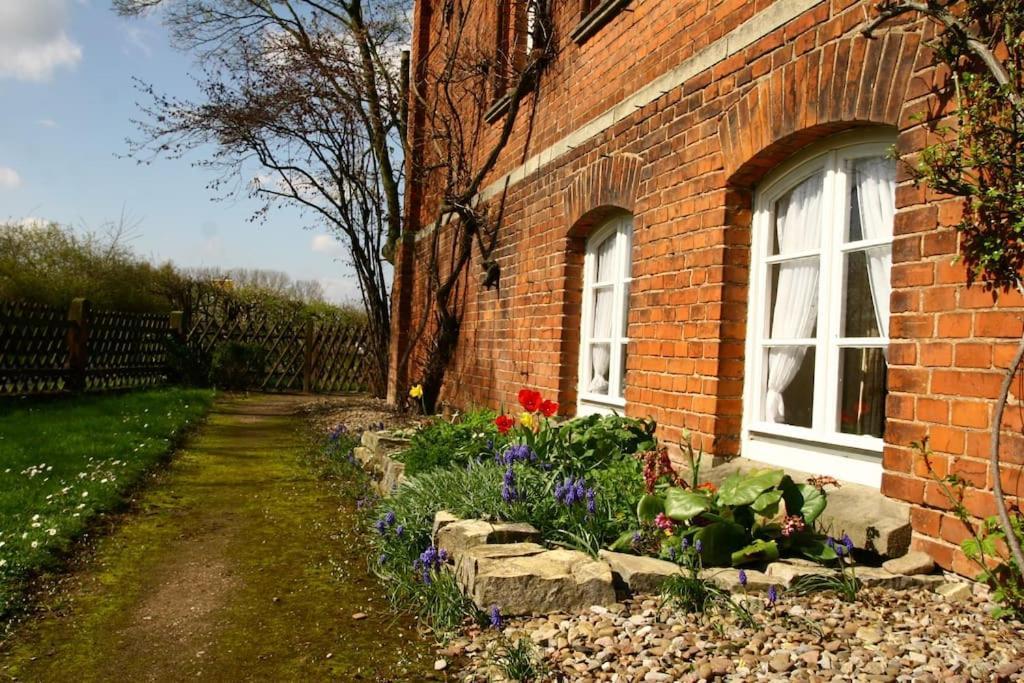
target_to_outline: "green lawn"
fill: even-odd
[[[172,388],[119,394],[39,401],[0,403],[0,617],[14,609],[27,579],[41,570],[54,567],[72,544],[99,514],[118,508],[126,492],[174,446],[174,437],[206,414],[214,398],[211,391]]]

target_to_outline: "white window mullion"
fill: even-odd
[[[622,356],[621,352],[622,322],[624,313],[623,306],[623,265],[625,248],[623,243],[625,238],[621,225],[617,225],[615,236],[615,269],[618,274],[613,289],[612,333],[610,346],[609,383],[609,397],[621,397],[621,372]]]

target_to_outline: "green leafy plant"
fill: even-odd
[[[704,614],[710,611],[727,611],[733,613],[744,626],[754,626],[754,617],[745,606],[734,601],[729,593],[719,588],[704,573],[703,556],[705,548],[701,542],[690,544],[688,539],[676,537],[670,542],[665,551],[666,557],[680,564],[682,571],[670,577],[663,582],[661,592],[664,603],[688,613]]]
[[[502,634],[497,643],[492,658],[494,663],[508,680],[524,683],[542,680],[549,673],[548,668],[531,640],[526,637],[521,637],[513,641]]]
[[[936,471],[933,461],[933,454],[926,440],[911,444],[924,463],[929,474],[951,506],[951,511],[961,523],[970,536],[961,543],[963,553],[979,570],[978,579],[991,585],[993,589],[993,598],[1000,605],[993,611],[996,617],[1009,617],[1024,618],[1024,577],[1012,554],[1006,551],[1007,541],[1007,530],[996,515],[979,521],[972,518],[963,501],[967,483],[964,479],[952,473],[941,477]],[[1020,542],[1024,542],[1024,515],[1018,512],[1010,517],[1009,529]]]
[[[757,470],[745,473],[734,473],[724,481],[720,489],[709,483],[686,483],[673,471],[664,454],[658,454],[658,464],[645,466],[646,493],[637,503],[637,517],[642,527],[654,525],[671,536],[682,537],[701,542],[704,548],[703,561],[709,565],[741,565],[776,560],[783,554],[798,555],[820,562],[836,560],[836,553],[826,543],[826,537],[814,531],[814,525],[828,504],[824,486],[837,483],[829,478],[818,478],[799,485],[781,470]]]
[[[412,476],[442,467],[464,466],[473,459],[490,458],[508,442],[509,438],[499,432],[494,423],[496,413],[486,409],[467,411],[451,419],[439,417],[434,418],[412,436],[409,447],[397,455],[397,459],[406,464],[406,474]]]
[[[825,543],[837,554],[836,564],[838,571],[834,574],[811,574],[800,577],[795,581],[791,589],[796,595],[804,595],[812,592],[825,591],[835,592],[848,602],[856,601],[862,583],[856,578],[856,564],[852,556],[853,544],[848,535],[844,535],[842,539],[838,542],[829,537]]]

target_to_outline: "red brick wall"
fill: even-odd
[[[752,189],[765,174],[802,147],[843,130],[879,124],[898,131],[898,149],[910,160],[929,140],[924,121],[945,114],[935,88],[944,83],[921,36],[931,29],[920,23],[894,25],[871,41],[860,35],[872,2],[834,0],[822,2],[553,160],[508,189],[496,258],[502,267],[499,289],[481,289],[479,263],[467,273],[461,343],[443,394],[446,401],[460,405],[507,405],[522,385],[536,386],[571,409],[575,405],[583,244],[588,231],[611,211],[623,209],[634,213],[633,283],[630,304],[626,401],[628,414],[655,417],[663,439],[677,443],[684,428],[692,431],[706,452],[737,455],[741,428]],[[985,458],[995,393],[1021,332],[1024,301],[1017,295],[992,296],[966,287],[963,268],[953,263],[959,205],[912,184],[903,168],[899,179],[892,274],[890,380],[882,492],[913,504],[914,544],[931,552],[942,565],[967,573],[969,568],[953,551],[963,534],[910,443],[928,435],[939,473],[955,472],[971,482],[964,501],[975,515],[992,515],[991,476]],[[513,139],[493,178],[498,178],[714,42],[773,3],[638,0],[580,47],[565,38],[535,97],[528,97]],[[416,380],[417,353],[407,372],[397,364],[425,311],[424,240],[405,245],[397,273],[392,396]],[[1020,411],[1008,409],[1003,484],[1015,496],[1024,488]],[[437,206],[427,183],[412,188],[408,200],[412,225],[430,226]],[[569,1],[555,18],[557,35],[566,36],[578,17]],[[430,36],[424,0],[417,9],[422,40]]]

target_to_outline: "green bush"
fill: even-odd
[[[258,344],[230,341],[218,345],[211,354],[210,369],[210,381],[215,387],[231,390],[242,390],[250,388],[266,373],[266,351]]]
[[[407,449],[396,457],[406,465],[406,475],[413,476],[439,467],[464,466],[472,460],[490,458],[508,442],[508,437],[500,434],[494,422],[497,413],[486,409],[468,411],[452,420],[437,417],[414,434]]]

